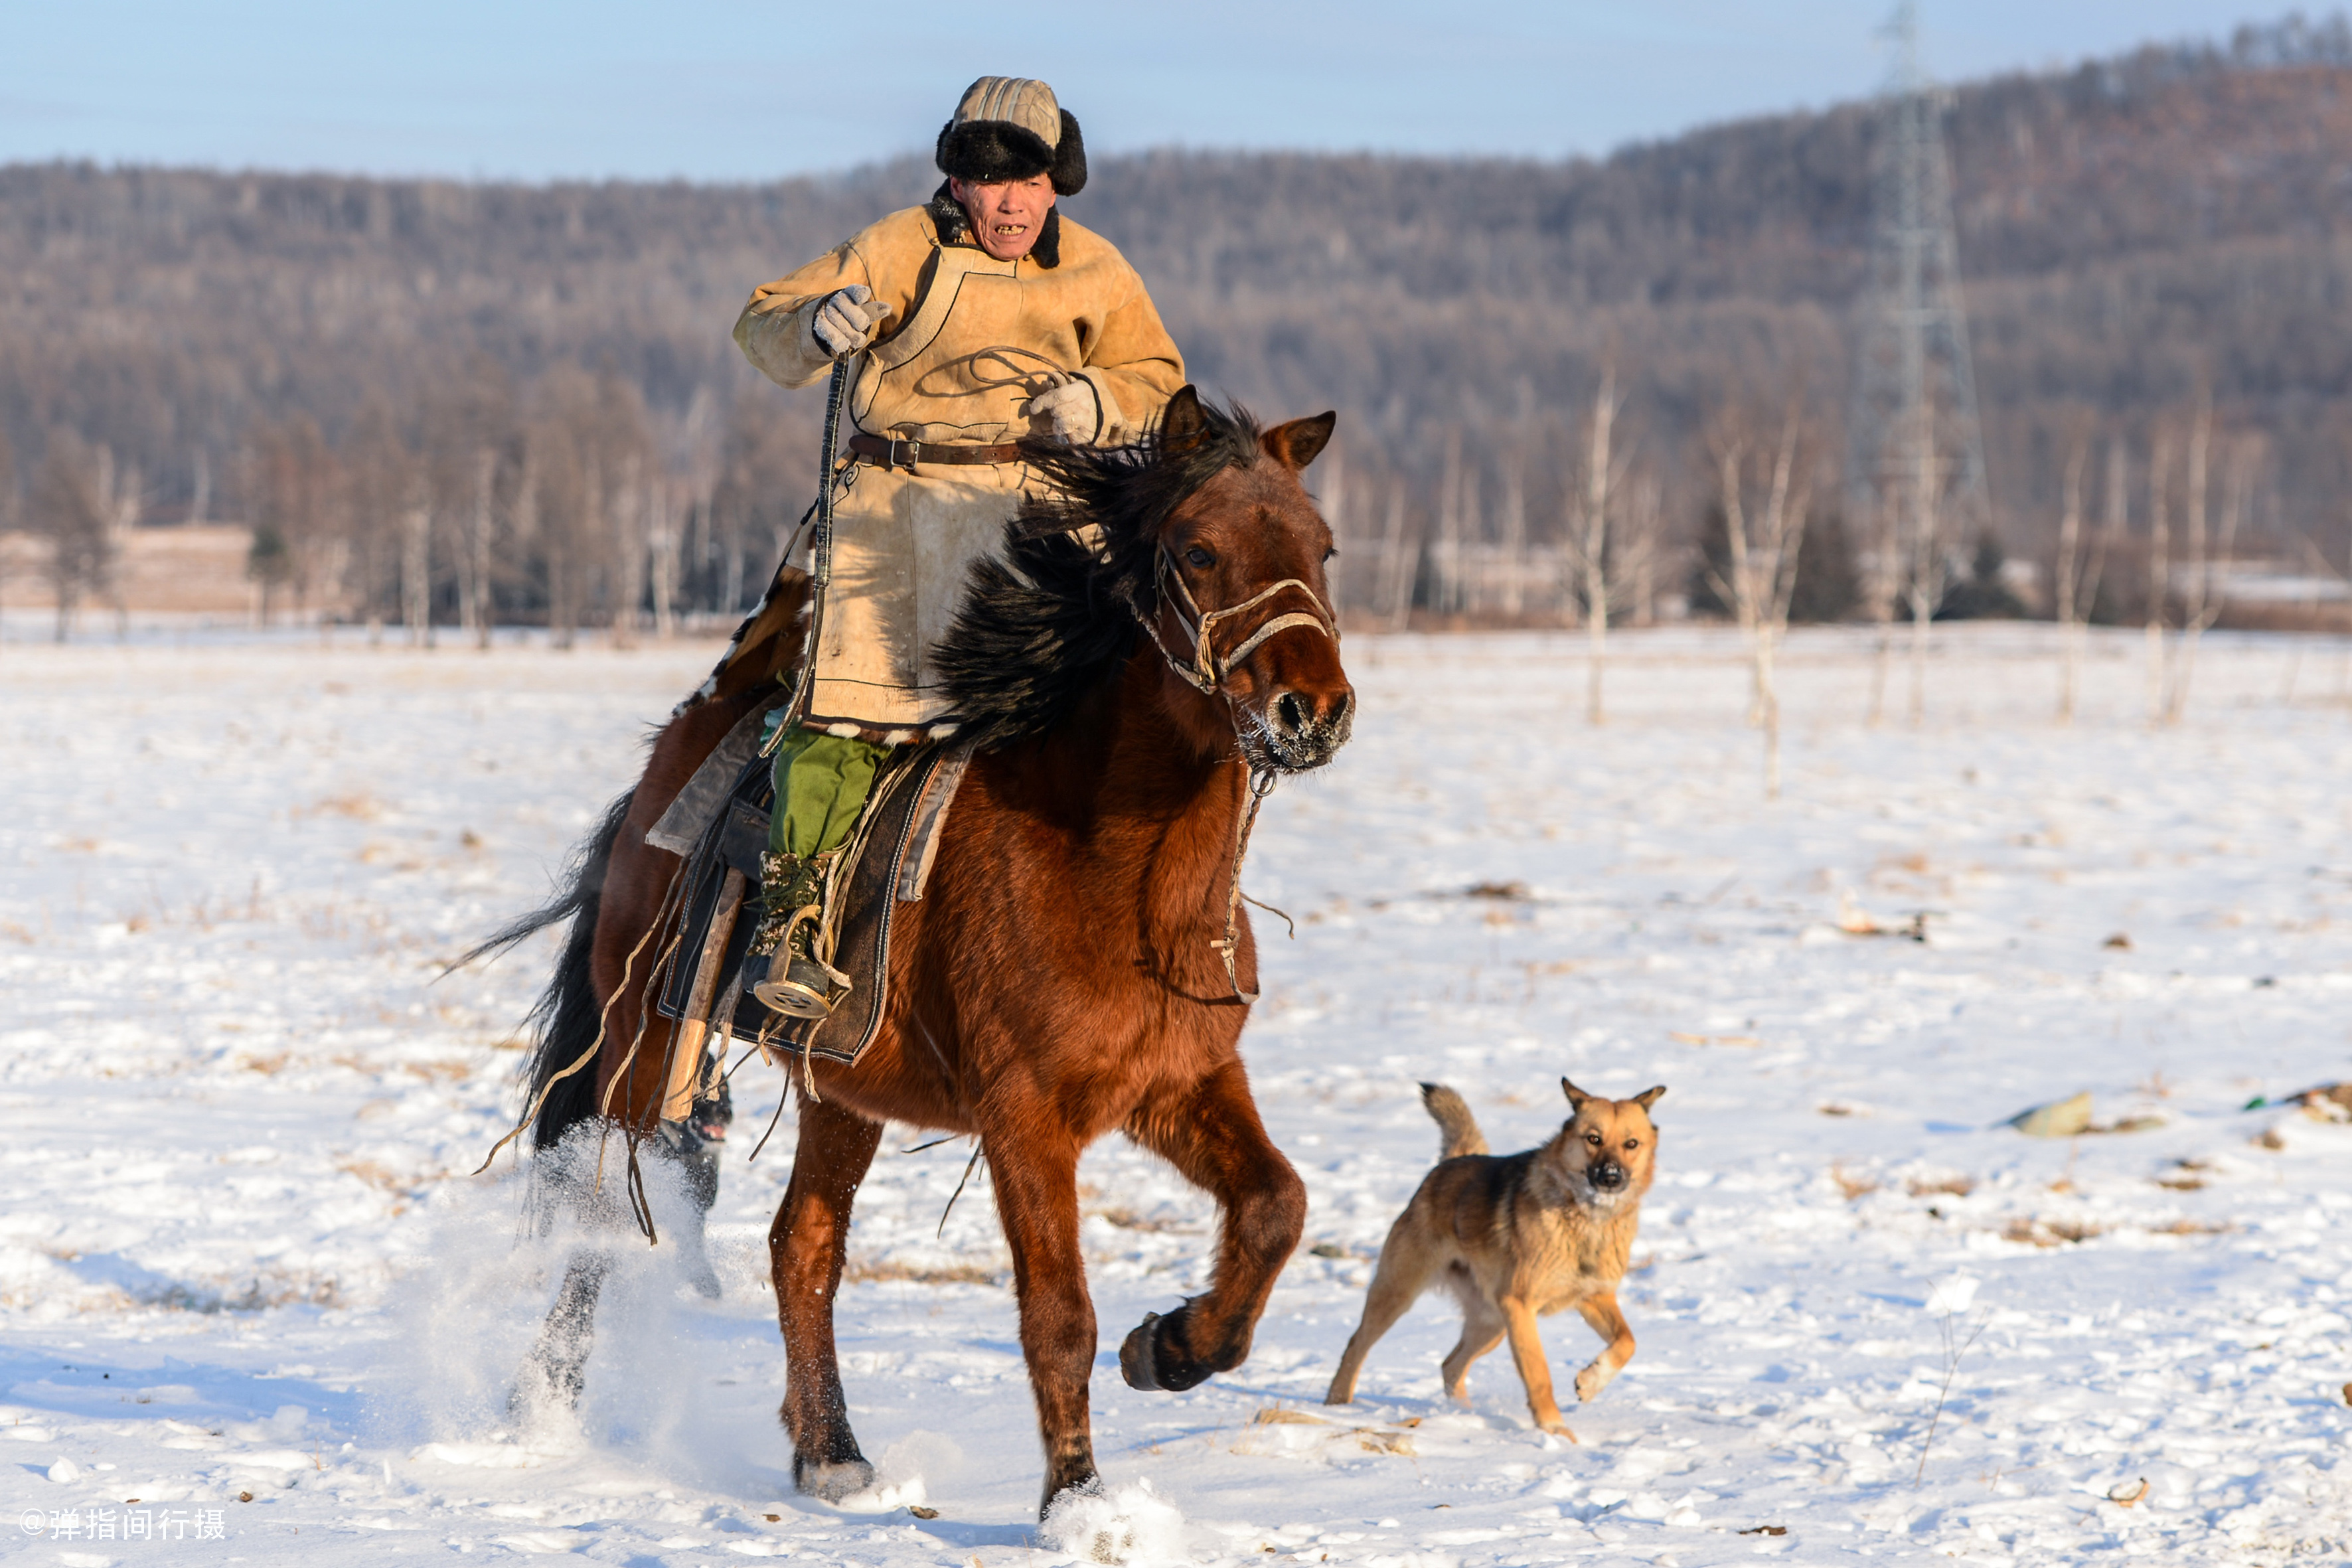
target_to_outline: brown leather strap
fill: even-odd
[[[845,444],[848,452],[856,459],[876,467],[913,468],[919,464],[970,465],[1012,463],[1023,460],[1018,444],[984,445],[930,443],[887,438],[861,432],[852,436]]]

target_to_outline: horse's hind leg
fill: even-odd
[[[1164,1316],[1152,1314],[1130,1334],[1119,1352],[1122,1373],[1131,1387],[1181,1391],[1240,1364],[1248,1353],[1254,1331],[1277,1275],[1301,1238],[1306,1211],[1305,1185],[1265,1132],[1239,1062],[1229,1062],[1210,1074],[1181,1100],[1146,1106],[1127,1123],[1130,1138],[1171,1162],[1184,1176],[1214,1195],[1223,1214],[1212,1289]]]
[[[594,1311],[612,1259],[602,1251],[591,1251],[575,1258],[567,1268],[554,1301],[526,1359],[524,1372],[509,1401],[509,1416],[525,1419],[542,1401],[576,1408],[584,1388],[584,1364],[592,1348]]]
[[[780,1415],[793,1445],[794,1486],[803,1492],[833,1501],[870,1486],[875,1477],[849,1426],[835,1348],[834,1315],[855,1194],[873,1159],[883,1128],[841,1106],[801,1099],[797,1144],[791,1182],[770,1234],[772,1272],[787,1358],[786,1393]]]

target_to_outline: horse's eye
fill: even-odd
[[[1213,565],[1215,558],[1209,551],[1194,545],[1187,550],[1185,558],[1195,569],[1205,570]]]
[[[1338,551],[1336,546],[1327,548],[1322,558],[1323,562],[1327,563],[1336,557]]]

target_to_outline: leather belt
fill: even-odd
[[[1010,463],[1023,460],[1020,446],[1013,443],[989,445],[954,444],[887,438],[861,432],[851,436],[845,445],[850,455],[858,461],[886,468],[913,468],[919,464],[972,465]]]

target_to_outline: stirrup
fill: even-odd
[[[830,1017],[829,976],[811,960],[791,953],[788,948],[781,948],[770,959],[770,974],[751,987],[753,997],[774,1012],[790,1019],[821,1022]],[[780,956],[786,961],[780,967],[775,961]]]
[[[803,863],[772,851],[762,856],[763,889],[782,885],[793,898],[814,896],[789,911],[778,926],[772,916],[753,940],[753,953],[766,956],[766,974],[749,987],[755,999],[782,1017],[798,1021],[821,1023],[830,1016],[834,998],[852,989],[851,978],[826,963],[817,951],[824,944],[828,884],[839,853],[814,857]]]

